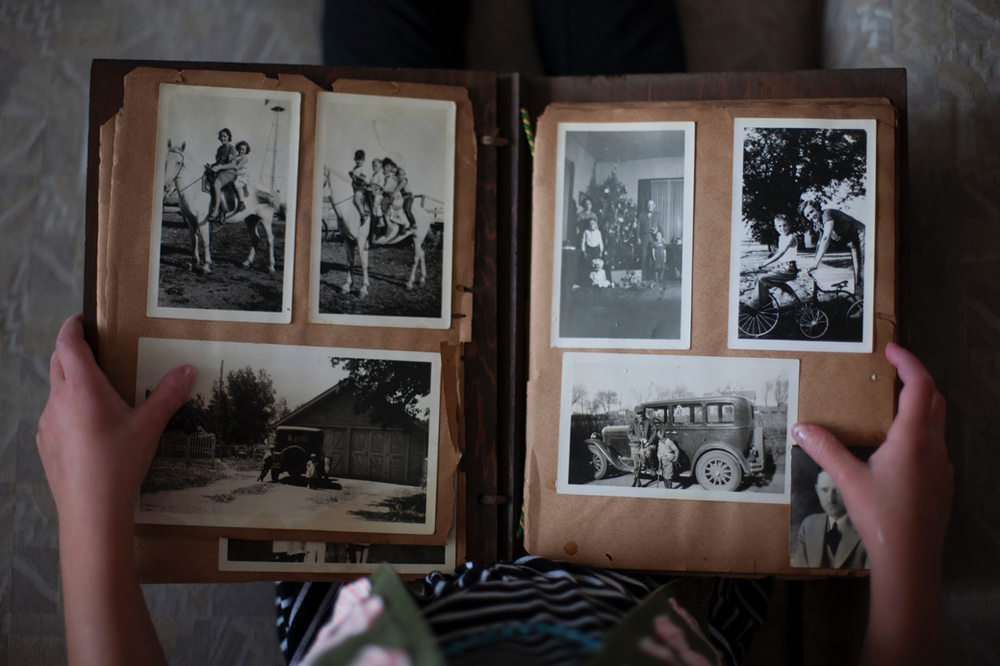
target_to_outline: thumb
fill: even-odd
[[[143,422],[143,427],[157,431],[162,431],[171,417],[186,401],[198,374],[192,365],[183,365],[169,371],[161,380],[155,389],[144,402],[135,409],[133,416]]]
[[[866,469],[866,464],[857,459],[832,433],[819,426],[799,423],[793,426],[792,431],[793,438],[812,459],[831,476],[838,489],[847,497],[855,494],[856,481]]]

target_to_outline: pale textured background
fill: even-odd
[[[879,66],[908,68],[910,164],[909,245],[903,283],[907,339],[932,370],[949,401],[949,443],[958,487],[946,558],[946,612],[951,664],[1000,664],[1000,497],[1000,425],[1000,223],[1000,3],[996,0],[827,0],[825,8],[819,0],[679,0],[690,69],[697,71]],[[35,426],[46,398],[48,357],[60,322],[81,308],[88,83],[91,58],[319,63],[320,0],[281,4],[260,0],[142,3],[119,0],[0,0],[0,664],[64,664],[55,513],[34,445]],[[221,586],[179,585],[150,587],[145,591],[170,660],[176,664],[280,664],[274,637],[272,586],[262,584]],[[863,625],[864,581],[833,581],[806,584],[804,650],[807,664],[840,664],[857,649],[857,629]],[[469,67],[541,73],[525,0],[476,0],[471,31]],[[754,655],[754,663],[791,664],[784,651],[785,587],[780,585],[767,631]]]

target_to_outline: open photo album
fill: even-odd
[[[868,563],[830,478],[791,443],[790,428],[800,420],[822,424],[868,453],[883,439],[894,414],[895,374],[880,352],[896,335],[896,236],[901,121],[905,120],[905,76],[898,72],[735,74],[719,79],[669,75],[599,79],[536,79],[480,73],[261,65],[95,61],[92,76],[85,321],[87,337],[112,385],[133,405],[145,400],[167,369],[190,362],[199,372],[192,394],[165,429],[135,507],[140,575],[147,582],[348,579],[384,561],[410,577],[476,560],[508,559],[522,553],[618,569],[810,576],[864,571]],[[776,92],[768,98],[733,93],[765,78]],[[823,536],[832,522],[844,536],[832,549]]]

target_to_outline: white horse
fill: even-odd
[[[192,242],[192,270],[199,269],[205,274],[211,273],[210,230],[208,216],[211,204],[211,195],[201,190],[201,176],[183,188],[178,181],[184,166],[184,153],[186,142],[177,147],[168,140],[164,171],[164,198],[176,192],[181,215],[188,224]],[[253,192],[245,200],[246,207],[244,211],[227,213],[226,222],[244,221],[250,235],[251,247],[247,258],[242,265],[247,268],[253,264],[260,239],[257,226],[262,224],[268,243],[268,272],[275,273],[273,222],[274,216],[285,217],[285,205],[278,200],[278,195],[268,190],[253,186]],[[198,242],[200,236],[204,249],[205,264],[200,263]]]
[[[369,253],[370,247],[369,238],[371,219],[370,214],[362,217],[353,203],[353,197],[336,203],[332,194],[331,173],[329,167],[324,167],[323,198],[331,208],[323,214],[324,221],[331,223],[335,221],[347,245],[348,259],[347,281],[340,288],[343,293],[349,293],[353,285],[353,273],[356,255],[360,261],[362,274],[361,298],[368,295],[370,284],[368,275]],[[425,209],[426,199],[424,195],[418,195],[422,205],[412,209],[416,225],[414,229],[405,231],[388,243],[380,243],[376,238],[375,247],[395,245],[409,238],[413,238],[414,248],[414,261],[406,288],[412,291],[419,266],[421,272],[420,286],[425,285],[427,272],[425,252],[423,246],[433,221],[434,213]]]

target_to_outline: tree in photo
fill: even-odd
[[[696,397],[694,393],[690,391],[684,386],[680,386],[669,388],[665,388],[657,386],[656,389],[656,398],[659,400],[663,400]]]
[[[273,432],[273,424],[276,414],[276,402],[273,381],[269,374],[262,369],[255,373],[251,366],[228,372],[223,383],[220,379],[213,384],[212,395],[208,410],[221,444],[227,450],[237,446],[252,447],[266,443]]]
[[[619,395],[616,391],[610,390],[601,390],[596,393],[594,401],[596,412],[606,414],[611,411],[615,403],[619,402]]]
[[[749,128],[743,142],[742,218],[754,240],[772,247],[776,246],[778,236],[772,222],[777,214],[794,215],[803,195],[811,194],[824,202],[823,208],[866,195],[865,184],[867,145],[865,130],[854,130],[801,128]],[[795,232],[804,230],[801,220],[796,220]]]
[[[775,381],[773,393],[774,394],[777,406],[784,404],[786,404],[789,398],[789,380],[787,374],[781,374]]]
[[[597,183],[595,170],[587,190],[587,195],[591,200],[604,241],[606,260],[609,270],[627,270],[640,268],[641,254],[636,203],[633,199],[629,198],[626,186],[618,179],[616,169],[612,168],[611,172],[601,185]]]
[[[430,395],[431,373],[430,364],[423,362],[393,361],[370,359],[355,359],[331,358],[332,367],[345,369],[356,386],[353,408],[355,414],[369,413],[372,424],[383,428],[398,427],[408,430],[412,428],[414,419],[425,423],[429,418],[428,410],[419,408],[419,400]]]

